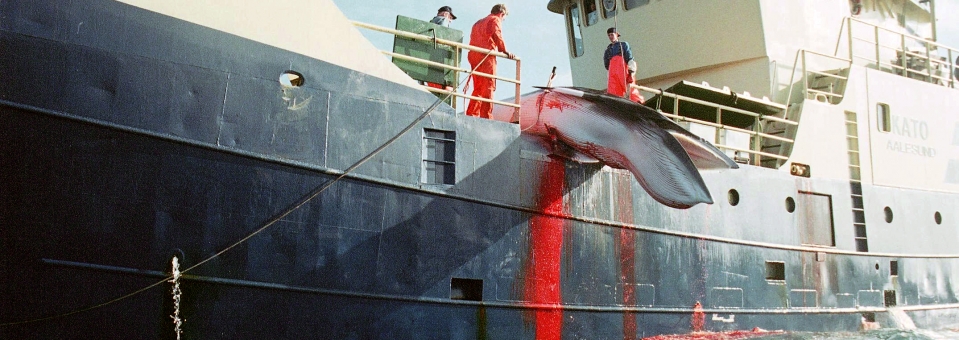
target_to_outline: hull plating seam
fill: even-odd
[[[347,291],[301,287],[244,280],[228,279],[184,274],[182,280],[255,288],[274,289],[300,293],[341,296],[362,299],[398,301],[433,304],[476,306],[530,310],[553,310],[616,313],[628,312],[633,313],[688,314],[694,312],[692,308],[615,307],[593,306],[582,305],[490,302],[486,301],[482,302],[410,296],[359,293]],[[876,307],[861,307],[859,308],[804,308],[782,309],[752,309],[706,308],[700,310],[705,313],[736,314],[852,314],[866,312],[887,312],[888,308]],[[125,274],[162,278],[170,277],[167,273],[157,271],[136,269],[49,259],[43,259],[44,264]],[[959,309],[959,304],[944,304],[932,306],[900,306],[896,309],[908,311]]]
[[[758,247],[772,249],[871,257],[950,259],[959,258],[959,254],[911,254],[889,253],[865,253],[847,250],[774,244],[683,232],[665,230],[631,224],[544,212],[529,208],[430,190],[357,174],[349,174],[345,172],[292,160],[267,156],[262,154],[207,144],[175,136],[88,118],[71,115],[67,113],[11,102],[0,98],[0,105],[27,111],[104,127],[124,132],[143,135],[164,140],[270,162],[276,164],[292,166],[335,176],[341,176],[370,183],[385,185],[407,190],[469,202],[485,204],[494,207],[592,224],[684,238],[738,245]]]

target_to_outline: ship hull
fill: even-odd
[[[182,318],[185,338],[625,338],[690,332],[700,314],[708,331],[762,328],[771,330],[842,331],[858,330],[864,317],[889,325],[883,287],[890,285],[889,261],[944,282],[956,282],[956,258],[905,258],[813,249],[708,234],[721,208],[682,214],[655,203],[626,172],[550,158],[509,124],[458,116],[448,107],[435,110],[427,127],[450,125],[464,133],[503,135],[491,143],[503,149],[449,186],[420,183],[421,137],[403,138],[373,163],[343,172],[429,109],[431,94],[257,42],[112,1],[68,5],[14,1],[1,4],[0,41],[0,58],[0,168],[4,169],[0,194],[0,305],[0,338],[166,338],[174,335],[173,314]],[[917,307],[906,311],[919,325],[938,328],[956,320],[955,287],[922,292],[920,279],[902,279],[891,302]],[[752,167],[704,177],[714,191],[756,176],[775,177],[795,189],[794,179],[773,170]],[[290,91],[280,87],[276,78],[288,68],[305,74],[307,85]],[[774,224],[752,222],[737,226],[744,236],[779,227]],[[823,181],[814,186],[848,194],[846,183]],[[769,277],[767,261],[785,263],[783,277]],[[513,185],[488,185],[503,174],[516,174]],[[185,276],[170,283],[174,256]],[[177,308],[172,290],[174,282],[182,289]],[[927,296],[915,302],[905,296]]]

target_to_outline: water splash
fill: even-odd
[[[902,309],[898,308],[888,308],[888,316],[890,320],[893,324],[895,328],[899,329],[910,330],[915,330],[917,327],[913,321]]]
[[[182,330],[182,325],[184,320],[179,317],[181,297],[181,291],[179,285],[179,280],[181,276],[181,272],[179,270],[179,259],[175,256],[171,260],[172,274],[172,279],[168,281],[173,284],[172,291],[174,306],[174,311],[172,317],[174,325],[174,330],[177,340],[181,340]]]

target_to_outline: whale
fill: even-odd
[[[602,163],[613,168],[628,170],[647,193],[659,203],[676,209],[687,209],[700,203],[713,204],[712,198],[698,170],[721,169],[738,169],[738,165],[714,145],[685,129],[652,108],[597,90],[578,87],[549,87],[521,96],[518,118],[522,133],[540,140],[551,154],[580,163]]]

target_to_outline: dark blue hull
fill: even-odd
[[[174,255],[183,263],[181,315],[185,338],[473,339],[533,338],[551,330],[564,338],[620,338],[690,332],[697,300],[704,305],[707,331],[755,328],[813,331],[858,330],[864,317],[883,321],[889,305],[913,306],[916,324],[937,328],[957,319],[955,287],[929,294],[921,289],[922,277],[890,276],[890,261],[945,282],[956,282],[957,258],[890,257],[754,242],[676,231],[670,210],[654,203],[628,174],[529,154],[536,147],[509,124],[459,116],[444,106],[372,161],[340,179],[340,174],[419,117],[436,98],[430,94],[255,42],[112,1],[67,2],[6,1],[0,4],[0,129],[0,273],[0,338],[168,338],[173,336],[171,283],[166,282]],[[421,129],[438,127],[459,132],[457,140],[479,140],[475,158],[490,157],[449,186],[420,184]],[[545,170],[559,161],[566,214],[544,213],[538,204],[536,186],[551,180]],[[556,223],[559,243],[543,244],[533,221],[545,215]],[[291,94],[279,87],[276,78],[289,68],[303,74],[308,82]],[[537,298],[545,287],[557,287],[562,300],[550,302]],[[288,109],[287,95],[309,100],[309,105],[295,112]],[[783,279],[769,277],[768,261],[783,261]],[[561,256],[543,260],[539,247],[553,247]],[[760,223],[742,228],[748,233],[777,228]],[[536,274],[545,264],[556,265],[555,277]],[[500,140],[481,139],[491,130],[504,131]],[[559,325],[540,321],[558,315]]]

